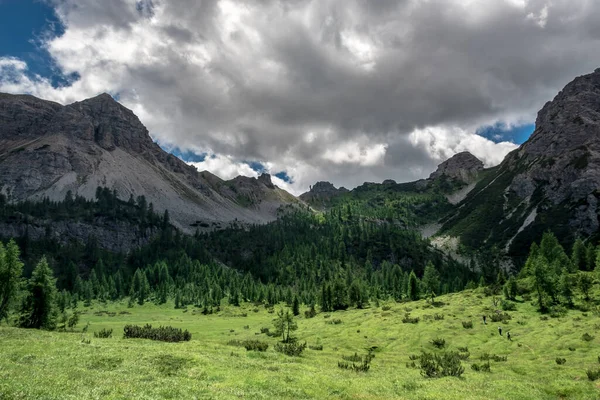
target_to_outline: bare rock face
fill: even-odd
[[[469,152],[465,151],[454,155],[454,156],[440,164],[435,172],[430,175],[429,179],[432,180],[445,176],[449,178],[457,180],[463,183],[470,183],[476,180],[478,173],[483,170],[484,165],[483,162]]]
[[[529,139],[518,149],[510,153],[500,165],[492,170],[475,190],[465,200],[453,219],[444,226],[445,231],[452,233],[455,228],[471,240],[473,247],[484,245],[483,241],[495,244],[517,257],[525,257],[532,240],[537,240],[545,230],[552,230],[567,246],[577,237],[594,237],[600,230],[598,202],[600,191],[600,68],[593,73],[576,78],[570,83],[538,112],[535,130]],[[471,221],[469,227],[460,221]]]
[[[253,180],[258,185],[246,185],[243,177],[226,182],[206,171],[201,173],[176,157],[163,151],[150,137],[148,131],[132,111],[122,106],[107,94],[65,106],[26,95],[0,94],[0,190],[10,201],[37,200],[47,197],[53,200],[62,200],[68,191],[92,199],[98,186],[105,186],[116,190],[121,199],[144,195],[157,211],[169,210],[173,223],[186,231],[191,231],[200,224],[213,226],[231,221],[263,223],[276,219],[279,206],[298,203],[293,196],[273,185],[268,175]]]
[[[301,200],[309,204],[314,204],[326,202],[332,198],[348,192],[348,189],[341,187],[339,189],[335,187],[332,183],[324,181],[319,181],[312,186],[309,191],[299,196]]]

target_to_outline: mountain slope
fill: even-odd
[[[474,247],[496,245],[514,257],[521,258],[525,256],[532,241],[539,239],[544,231],[549,229],[555,232],[563,243],[570,244],[577,236],[588,237],[597,235],[599,227],[598,214],[598,203],[600,183],[600,68],[593,73],[577,78],[566,86],[552,101],[547,103],[538,114],[534,133],[520,148],[510,153],[500,165],[488,171],[483,178],[460,205],[456,212],[446,219],[442,233],[460,237],[464,245]]]
[[[132,111],[117,103],[110,95],[104,94],[91,99],[65,106],[24,95],[0,94],[0,190],[11,202],[48,197],[54,200],[62,200],[68,191],[92,199],[98,186],[114,188],[121,198],[144,195],[157,211],[168,209],[173,222],[182,229],[189,231],[195,226],[217,226],[235,220],[251,223],[264,223],[275,219],[279,206],[299,202],[293,196],[273,185],[268,174],[257,179],[239,177],[230,181],[224,181],[207,172],[199,172],[176,157],[163,151],[150,137],[147,130]]]

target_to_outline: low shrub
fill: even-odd
[[[430,341],[430,343],[436,347],[436,348],[441,349],[445,347],[446,346],[446,342],[445,339],[439,338],[435,338]]]
[[[594,338],[595,337],[587,333],[584,333],[581,338],[583,341],[587,341],[588,342],[593,340]]]
[[[600,368],[595,369],[589,368],[586,373],[587,373],[588,379],[591,381],[595,381],[599,379],[600,377]]]
[[[344,362],[338,362],[338,367],[342,369],[351,370],[357,372],[367,372],[370,368],[370,363],[366,361],[363,362],[359,364]]]
[[[337,325],[342,323],[342,321],[343,320],[335,318],[337,319],[332,319],[328,321],[325,322],[328,324]]]
[[[464,346],[466,347],[457,347],[458,351],[461,352],[469,352],[468,347]]]
[[[462,367],[461,361],[456,352],[449,352],[441,354],[436,354],[424,352],[420,355],[419,364],[420,362],[421,375],[427,378],[438,378],[446,376],[451,376],[460,377],[464,372],[464,367]]]
[[[500,305],[502,310],[505,311],[516,311],[517,308],[515,303],[511,301],[506,300],[502,300],[501,304]]]
[[[314,306],[310,306],[312,307],[308,310],[307,310],[304,312],[306,320],[307,319],[314,318],[317,314],[316,310]]]
[[[488,360],[486,363],[478,364],[475,363],[471,365],[472,370],[476,371],[477,372],[491,372],[491,366]]]
[[[310,344],[309,349],[317,351],[322,351],[323,349],[323,345],[311,345]]]
[[[459,352],[458,355],[459,358],[464,361],[468,359],[470,357],[470,353],[468,352]]]
[[[415,354],[411,354],[410,356],[409,354],[409,359],[413,361],[418,360],[420,356]]]
[[[403,323],[407,323],[416,324],[419,322],[419,318],[417,317],[410,317],[410,313],[407,312],[403,318],[402,321]]]
[[[555,361],[556,361],[556,364],[560,365],[564,365],[566,363],[566,359],[564,358],[557,357]]]
[[[573,352],[576,351],[576,348],[571,346],[567,348],[570,349],[568,350]]]
[[[276,343],[275,350],[286,355],[296,357],[300,356],[307,346],[306,341],[302,344],[295,342],[289,343]]]
[[[442,314],[437,314],[437,313],[433,315],[433,319],[436,320],[444,320],[444,315]]]
[[[387,311],[391,310],[391,306],[387,305],[383,305],[385,306],[382,306],[382,311]]]
[[[473,327],[473,322],[471,321],[462,321],[462,324],[463,328],[468,329],[472,329]]]
[[[498,362],[506,362],[507,360],[507,356],[503,356],[493,355],[492,358],[493,361]]]
[[[512,319],[511,315],[505,312],[495,312],[497,313],[493,313],[490,318],[492,322],[502,322],[507,321]]]
[[[246,340],[242,342],[243,347],[245,347],[247,351],[254,351],[265,352],[268,348],[269,347],[268,343],[263,342],[256,340]]]
[[[110,338],[112,337],[113,329],[103,329],[97,332],[94,332],[94,337],[97,338]]]
[[[342,359],[346,361],[353,362],[362,362],[362,357],[360,356],[356,353],[353,355],[346,356],[348,355],[342,355]]]
[[[152,328],[151,324],[147,324],[142,327],[135,325],[125,325],[124,330],[124,339],[133,338],[141,338],[160,341],[170,342],[191,341],[191,335],[189,331],[175,328],[168,326],[156,328]]]

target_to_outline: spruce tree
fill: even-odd
[[[430,294],[432,303],[436,293],[438,293],[440,285],[440,277],[439,273],[431,262],[428,262],[425,268],[423,277],[422,282],[428,294]]]
[[[42,258],[33,271],[32,276],[28,281],[27,290],[27,294],[22,306],[20,322],[20,327],[33,328],[53,329],[56,325],[57,314],[56,303],[56,296],[57,292],[56,285],[56,281],[45,257]]]
[[[6,249],[0,242],[0,320],[7,318],[10,308],[17,298],[23,268],[23,264],[20,260],[20,251],[13,239],[7,244]]]
[[[411,300],[413,301],[418,300],[419,296],[419,282],[413,270],[410,274],[409,277],[407,287],[407,297]]]
[[[298,295],[294,296],[292,309],[293,313],[294,316],[298,316],[300,314],[299,305],[299,300],[297,296]]]

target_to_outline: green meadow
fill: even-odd
[[[297,317],[298,329],[293,335],[310,346],[300,357],[287,356],[273,350],[279,339],[260,333],[262,328],[272,328],[275,315],[264,307],[245,304],[240,307],[224,306],[219,313],[204,316],[196,308],[174,309],[172,304],[157,306],[150,304],[128,308],[126,302],[100,304],[78,308],[83,314],[74,332],[52,332],[0,326],[0,398],[7,399],[391,399],[599,399],[600,391],[597,383],[589,380],[585,371],[599,368],[600,319],[596,313],[571,310],[559,317],[541,316],[529,302],[517,302],[517,310],[508,312],[512,318],[504,323],[482,323],[482,315],[495,313],[493,300],[478,289],[438,297],[434,306],[425,300],[403,303],[383,303],[378,307],[318,314],[313,318]],[[469,358],[463,361],[464,371],[461,377],[425,378],[418,369],[411,366],[410,356],[426,352],[456,351],[460,347],[468,347]],[[168,325],[189,330],[193,336],[190,342],[170,343],[123,338],[124,324]],[[337,367],[343,356],[364,355],[371,349],[375,355],[367,372],[355,372]],[[228,342],[246,339],[266,341],[270,345],[266,352],[247,351]],[[506,357],[506,361],[490,361],[490,372],[476,372],[470,367],[474,363],[481,364],[484,354]],[[95,338],[93,332],[113,328],[113,337],[104,339]],[[436,349],[430,341],[437,338],[445,339],[446,345],[443,350]],[[407,312],[420,320],[415,324],[402,322]],[[463,328],[463,322],[473,321],[473,329]],[[564,358],[567,362],[558,366],[556,358]],[[511,333],[513,341],[506,340],[507,330]],[[498,325],[503,327],[503,336],[498,335]],[[586,332],[594,338],[582,339]]]

